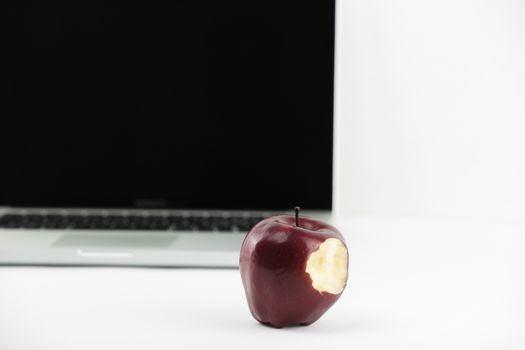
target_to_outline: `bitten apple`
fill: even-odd
[[[240,255],[240,272],[250,310],[254,318],[261,323],[279,328],[290,325],[308,325],[320,318],[338,299],[346,286],[348,275],[348,251],[343,237],[337,229],[327,223],[307,217],[299,217],[299,212],[297,207],[295,216],[285,215],[271,217],[263,220],[254,226],[246,236],[242,245]]]

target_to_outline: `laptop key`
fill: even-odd
[[[43,220],[42,225],[41,227],[45,229],[65,229],[68,225],[68,223],[66,219],[63,215],[43,215]]]
[[[0,218],[0,228],[20,228],[23,223],[23,217],[20,215],[7,214]]]

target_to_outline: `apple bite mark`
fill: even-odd
[[[307,260],[306,271],[310,276],[312,280],[312,286],[320,293],[326,292],[338,295],[344,290],[348,275],[348,252],[345,245],[341,240],[334,238],[327,238],[319,247],[319,249],[312,253]]]

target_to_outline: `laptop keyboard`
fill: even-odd
[[[226,232],[237,231],[241,233],[245,233],[249,230],[264,217],[255,217],[233,216],[229,217],[217,216],[151,216],[129,215],[40,215],[30,214],[26,215],[12,214],[8,214],[0,217],[0,228],[27,229],[69,229],[110,230],[144,230],[167,231],[198,231],[206,232],[213,231]]]

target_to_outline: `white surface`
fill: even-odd
[[[432,1],[410,0],[338,0],[337,113],[336,205],[338,210],[355,214],[386,214],[435,215],[452,217],[524,220],[525,202],[525,0],[450,0]]]
[[[350,249],[350,284],[337,304],[313,326],[278,330],[257,324],[249,314],[238,270],[199,270],[179,269],[0,267],[0,349],[6,350],[161,349],[221,348],[240,349],[393,349],[499,349],[525,349],[525,227],[483,222],[476,222],[370,218],[350,220],[338,226],[346,233]]]

